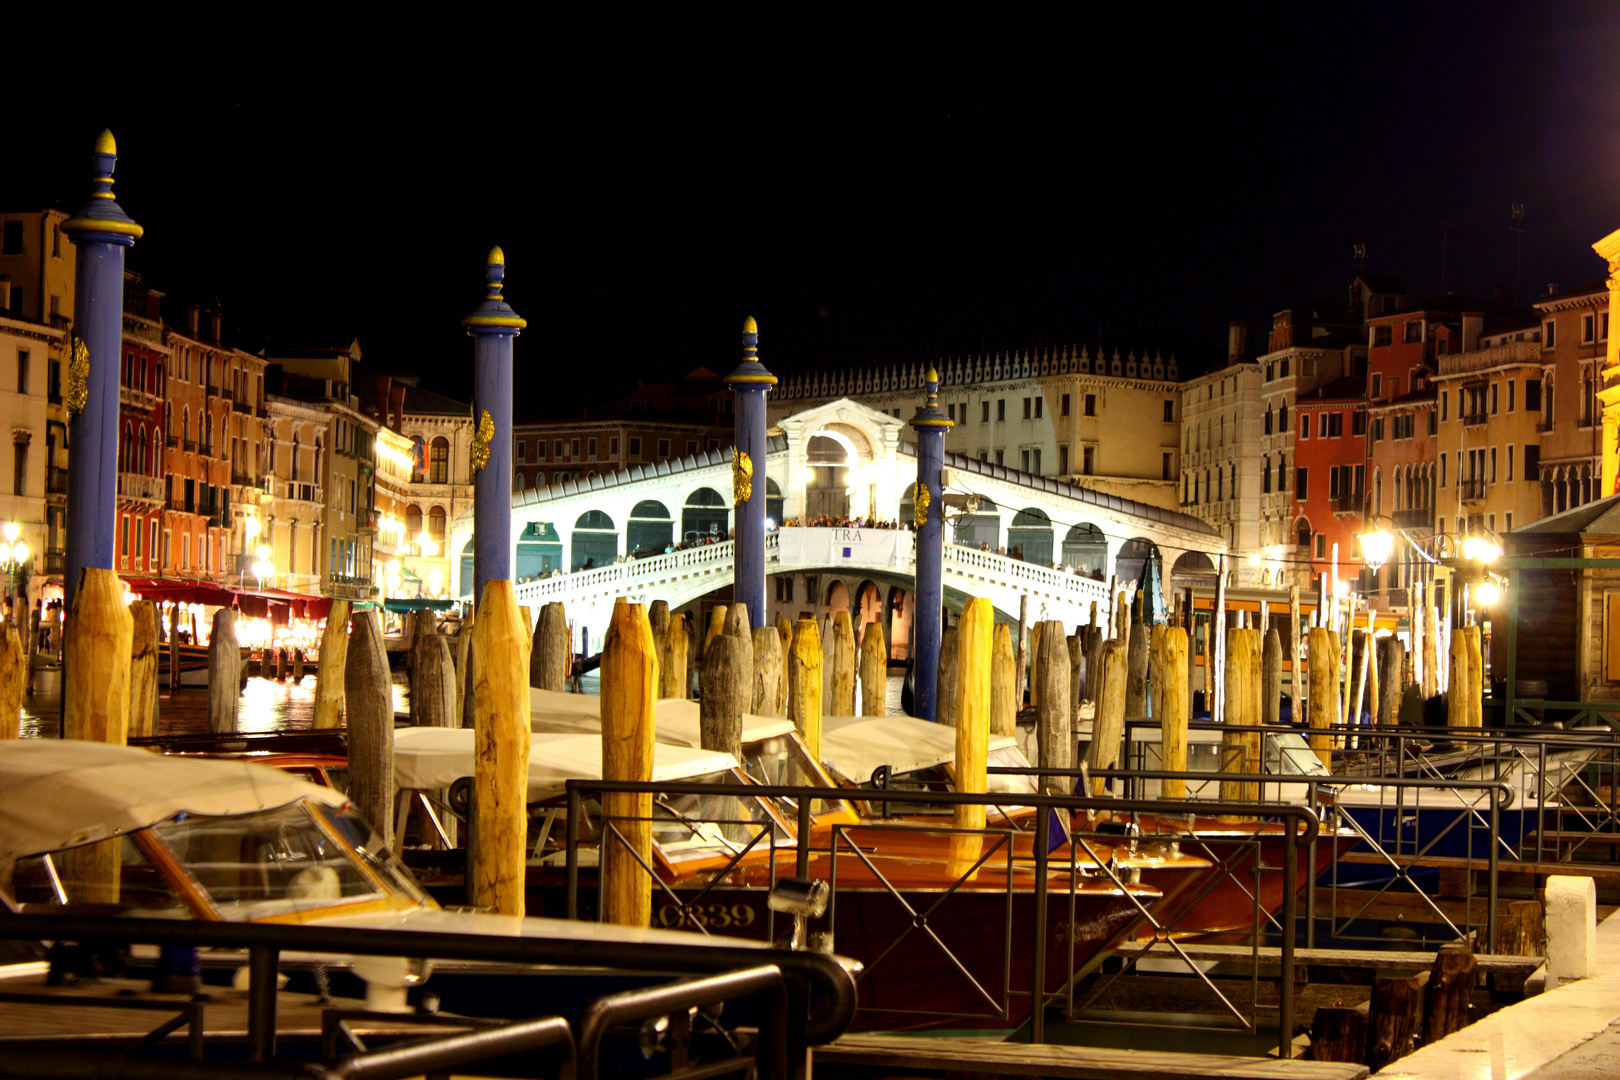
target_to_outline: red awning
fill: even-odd
[[[326,618],[332,601],[328,598],[271,589],[250,590],[230,588],[206,582],[190,582],[174,580],[125,577],[124,581],[129,590],[143,599],[223,607],[236,607],[244,616],[269,619],[275,623],[284,624],[292,617],[316,620]]]

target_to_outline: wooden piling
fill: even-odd
[[[840,611],[835,614],[832,626],[832,698],[829,715],[842,716],[856,715],[856,677],[857,653],[851,617],[848,611]]]
[[[473,686],[474,649],[473,643],[476,620],[474,611],[469,611],[463,621],[458,634],[455,654],[457,675],[456,679],[459,723],[462,728],[472,729],[476,727]]]
[[[129,670],[132,653],[133,620],[123,602],[123,584],[113,569],[84,568],[74,595],[71,625],[64,628],[64,730],[67,738],[122,745],[127,741]],[[70,898],[77,903],[114,903],[118,902],[123,839],[112,839],[65,851],[59,864]]]
[[[662,656],[659,697],[685,699],[689,696],[688,689],[689,617],[677,613],[670,616],[667,641]]]
[[[1028,671],[1030,666],[1029,645],[1029,595],[1025,593],[1020,596],[1018,635],[1015,645],[1016,661],[1015,697],[1019,709],[1024,705]],[[952,692],[949,696],[954,717],[955,702],[957,695],[953,684]],[[946,700],[943,685],[939,691],[940,700]]]
[[[1164,634],[1168,627],[1161,624],[1154,624],[1148,628],[1147,638],[1148,646],[1148,692],[1149,714],[1155,718],[1162,716],[1163,650]]]
[[[1378,678],[1379,704],[1377,722],[1384,725],[1394,726],[1398,723],[1399,705],[1403,688],[1403,674],[1406,650],[1398,638],[1392,636],[1379,639],[1377,657],[1379,673]]]
[[[1425,1045],[1432,1044],[1467,1025],[1477,963],[1474,953],[1466,943],[1441,946],[1431,967],[1428,985],[1424,1033]]]
[[[275,678],[277,682],[286,683],[288,671],[288,660],[286,648],[278,645],[275,650],[276,666]],[[209,678],[212,680],[212,673]],[[212,649],[210,655],[212,659]]]
[[[1448,727],[1463,728],[1472,726],[1471,710],[1468,704],[1469,689],[1472,684],[1466,633],[1460,630],[1453,630],[1450,643],[1450,677],[1448,691]]]
[[[429,627],[418,630],[419,647],[417,668],[412,676],[410,694],[416,723],[424,726],[443,727],[459,726],[461,721],[456,690],[457,674],[447,638]]]
[[[1185,771],[1187,766],[1188,731],[1191,713],[1187,659],[1188,649],[1188,633],[1182,627],[1167,627],[1163,636],[1163,658],[1164,684],[1160,708],[1155,708],[1161,730],[1161,768],[1166,771]],[[1161,781],[1161,795],[1166,798],[1185,798],[1187,782],[1178,779]]]
[[[1040,704],[1040,680],[1036,673],[1040,652],[1040,643],[1045,623],[1038,620],[1030,626],[1029,637],[1029,662],[1026,666],[1028,674],[1028,705],[1033,708]]]
[[[1425,589],[1425,600],[1421,614],[1423,624],[1421,664],[1421,680],[1423,697],[1426,701],[1438,694],[1438,647],[1439,638],[1437,616],[1431,600]]]
[[[762,626],[753,629],[752,691],[749,711],[757,715],[770,717],[781,716],[781,684],[784,673],[784,655],[778,631],[774,627]]]
[[[654,706],[659,680],[650,625],[641,604],[617,604],[602,653],[603,778],[611,781],[646,782],[652,779],[655,732]],[[602,800],[604,819],[611,821],[623,840],[605,830],[601,850],[603,920],[629,926],[649,926],[651,916],[652,879],[638,862],[652,866],[651,818],[653,805],[651,793],[605,793]],[[518,831],[517,892],[522,894],[522,832]]]
[[[1331,631],[1320,627],[1310,629],[1308,657],[1308,702],[1309,743],[1325,768],[1331,771],[1332,755],[1331,726],[1337,722],[1339,714],[1336,669],[1337,644]]]
[[[660,673],[660,682],[657,695],[661,698],[671,696],[665,692],[665,675],[668,665],[668,644],[671,616],[667,600],[660,599],[652,602],[648,609],[649,626],[653,637],[655,653],[659,661]],[[539,634],[537,628],[536,639],[536,655],[539,655]]]
[[[1371,664],[1372,638],[1369,631],[1351,628],[1351,660],[1354,690],[1350,714],[1350,723],[1360,725],[1363,706],[1368,688],[1368,677]]]
[[[177,601],[171,605],[169,631],[169,685],[172,695],[178,693],[182,685],[180,658],[179,625],[179,605]],[[63,628],[65,632],[65,615]],[[317,727],[319,715],[317,711]]]
[[[1282,642],[1275,627],[1264,631],[1261,692],[1262,696],[1260,713],[1262,724],[1273,725],[1280,723],[1282,660]]]
[[[954,763],[956,787],[960,793],[984,793],[987,789],[987,761],[990,719],[994,610],[988,598],[976,597],[967,602],[958,626],[958,660],[955,758]],[[953,837],[951,848],[951,869],[954,877],[965,873],[982,851],[982,837]],[[957,805],[954,809],[954,828],[961,830],[984,830],[986,822],[986,806]]]
[[[394,780],[392,691],[390,674],[379,616],[374,609],[354,612],[342,676],[347,718],[347,736],[350,780],[347,794],[361,816],[372,825],[388,849],[395,846],[393,811]]]
[[[871,621],[864,627],[860,647],[861,716],[884,716],[887,711],[887,662],[888,652],[881,621]]]
[[[127,729],[130,736],[139,737],[155,736],[157,732],[157,678],[161,654],[157,621],[159,617],[155,602],[138,600],[129,605],[132,623],[132,651],[130,671],[130,707]],[[0,701],[6,700],[0,693]]]
[[[1071,769],[1076,742],[1072,732],[1073,713],[1070,704],[1069,673],[1069,653],[1061,622],[1050,620],[1038,625],[1040,646],[1035,654],[1036,668],[1034,684],[1040,688],[1037,708],[1037,733],[1040,767],[1045,768]],[[1044,780],[1043,787],[1050,794],[1067,795],[1074,789],[1067,777],[1051,777]]]
[[[566,615],[562,603],[553,601],[542,607],[536,624],[530,661],[529,682],[530,687],[559,692],[567,689],[570,643]],[[668,613],[666,607],[664,614],[667,634]]]
[[[994,736],[1010,736],[1016,734],[1016,717],[1017,711],[1015,685],[1016,675],[1016,659],[1012,645],[1010,624],[997,623],[994,628],[991,682],[992,686],[991,715],[991,731]]]
[[[1463,634],[1468,658],[1468,672],[1469,682],[1466,694],[1468,709],[1468,726],[1479,730],[1483,724],[1483,705],[1484,679],[1482,649],[1482,631],[1478,624],[1464,628]]]
[[[1079,710],[1083,695],[1085,650],[1084,645],[1083,628],[1077,627],[1075,632],[1066,638],[1069,655],[1070,683],[1070,707],[1072,723],[1077,723],[1080,715]]]
[[[728,612],[727,604],[715,604],[711,610],[710,617],[705,634],[703,646],[703,654],[705,654],[714,637],[723,631]]]
[[[741,734],[743,714],[747,709],[752,688],[739,637],[728,632],[714,636],[703,659],[700,707],[700,736],[702,749],[729,754],[740,762],[742,758]]]
[[[1258,732],[1232,729],[1257,725],[1259,717],[1258,687],[1254,674],[1257,631],[1234,628],[1227,631],[1224,682],[1227,730],[1222,734],[1222,772],[1253,773],[1260,771],[1260,736]],[[1227,802],[1252,802],[1258,799],[1259,790],[1257,781],[1241,780],[1220,783],[1220,799]]]
[[[1120,763],[1124,729],[1126,684],[1128,677],[1128,659],[1125,646],[1117,640],[1104,642],[1099,651],[1099,678],[1092,737],[1086,756],[1087,766],[1092,769],[1116,768]],[[1107,786],[1105,778],[1093,778],[1093,794],[1102,794]]]
[[[1129,637],[1127,641],[1127,662],[1128,666],[1126,696],[1126,716],[1133,718],[1148,716],[1148,694],[1149,638],[1145,626],[1139,622],[1133,622],[1129,627]]]
[[[751,689],[753,682],[753,638],[749,611],[745,604],[736,604],[729,611],[724,632],[738,640],[742,659],[741,663],[742,685],[744,687],[743,702],[745,710],[750,703]]]
[[[1374,979],[1372,994],[1368,1004],[1368,1027],[1364,1063],[1374,1072],[1411,1053],[1414,1047],[1414,1037],[1421,1020],[1425,989],[1431,973],[1423,972],[1407,977],[1382,977]]]
[[[209,676],[207,717],[210,731],[217,733],[233,733],[237,731],[241,696],[239,679],[240,649],[235,632],[235,610],[221,607],[214,615],[208,651]]]
[[[20,736],[20,712],[28,676],[28,659],[16,623],[8,622],[0,639],[0,739],[14,739]]]
[[[1210,672],[1208,680],[1213,686],[1213,700],[1209,708],[1210,718],[1217,723],[1225,719],[1224,700],[1226,663],[1225,658],[1227,618],[1225,608],[1226,586],[1226,555],[1222,552],[1217,559],[1218,575],[1216,585],[1216,593],[1209,634],[1210,650],[1206,663],[1206,670]]]
[[[1302,658],[1302,642],[1304,638],[1302,631],[1299,589],[1297,585],[1290,585],[1289,590],[1289,637],[1286,654],[1290,662],[1289,690],[1292,722],[1297,725],[1302,723],[1304,719],[1302,688],[1306,681]]]
[[[949,627],[942,630],[940,643],[939,664],[937,672],[936,722],[954,726],[957,719],[956,713],[958,701],[958,627]],[[1022,674],[1021,664],[1015,674],[1015,701],[1022,700],[1016,675]]]
[[[33,681],[32,676],[34,671],[40,636],[41,613],[37,607],[30,615],[29,633],[27,643],[27,667],[28,675],[25,685],[27,694],[31,696],[33,692]]]
[[[790,661],[793,698],[793,717],[803,741],[813,760],[821,762],[822,680],[823,654],[819,627],[813,618],[798,619]]]
[[[1101,652],[1103,645],[1110,639],[1104,626],[1092,626],[1089,631],[1086,643],[1086,673],[1084,693],[1084,700],[1093,703],[1094,707],[1098,699],[1101,677]]]
[[[344,684],[348,643],[350,604],[348,600],[334,599],[331,603],[325,626],[322,634],[314,697],[314,726],[318,729],[333,729],[342,726],[344,712]]]

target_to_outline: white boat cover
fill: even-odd
[[[346,797],[333,789],[316,785],[274,768],[241,761],[159,755],[139,748],[55,738],[0,740],[0,864],[9,866],[15,860],[121,835],[162,822],[181,812],[203,816],[235,815],[276,808],[307,797],[336,807],[346,804]]]
[[[877,768],[886,765],[897,775],[953,762],[956,745],[956,732],[954,727],[907,716],[827,717],[823,719],[821,753],[826,766],[851,782],[866,783]],[[988,751],[1017,746],[1013,737],[990,735]]]
[[[396,784],[402,789],[428,790],[443,788],[475,772],[474,729],[418,727],[396,729],[394,755]],[[602,740],[600,734],[560,733],[531,734],[528,798],[531,802],[562,793],[567,779],[600,779],[602,774]],[[728,754],[660,743],[655,745],[653,781],[677,781],[737,768],[736,760]]]
[[[531,689],[531,730],[537,733],[600,733],[599,696]],[[655,705],[655,738],[662,743],[694,747],[701,745],[698,701],[678,699],[658,699]],[[791,720],[745,713],[742,718],[742,743],[747,744],[784,735],[797,729]]]

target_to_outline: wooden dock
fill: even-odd
[[[816,1076],[838,1078],[971,1077],[975,1080],[1036,1077],[1064,1080],[1184,1080],[1188,1077],[1207,1077],[1225,1080],[1360,1080],[1369,1074],[1363,1065],[1216,1054],[1192,1054],[1044,1044],[1009,1043],[990,1039],[877,1035],[847,1035],[813,1053]]]

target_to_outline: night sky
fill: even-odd
[[[319,57],[215,55],[212,68],[142,55],[143,76],[98,95],[81,89],[11,102],[5,128],[0,207],[78,206],[88,189],[88,153],[97,130],[108,125],[119,139],[118,199],[147,230],[128,263],[175,298],[218,301],[239,344],[360,338],[368,369],[420,372],[427,386],[465,398],[473,351],[458,322],[479,300],[483,253],[498,242],[508,254],[508,299],[531,324],[518,343],[518,415],[561,414],[647,379],[736,364],[743,315],[759,318],[762,360],[779,372],[1104,339],[1177,351],[1187,371],[1222,353],[1229,319],[1249,319],[1253,341],[1276,308],[1344,297],[1362,242],[1369,272],[1397,274],[1418,297],[1449,289],[1490,299],[1500,286],[1523,307],[1555,281],[1568,288],[1603,276],[1590,244],[1620,226],[1620,3],[1500,4],[1141,5],[1141,17],[1074,8],[1052,21],[984,22],[926,7],[891,23],[839,8],[762,9],[758,26],[651,23],[618,8],[601,24],[516,23],[510,51],[488,55],[447,37],[378,49],[332,43]],[[1511,231],[1511,204],[1524,204],[1523,234]]]

